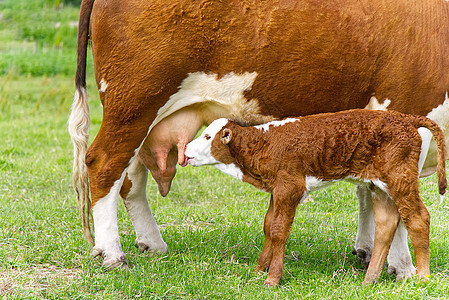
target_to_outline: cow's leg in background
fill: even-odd
[[[356,190],[356,194],[358,199],[359,207],[359,214],[358,221],[357,234],[353,254],[358,256],[361,260],[363,266],[367,268],[369,264],[371,257],[374,241],[374,220],[373,205],[372,200],[371,191],[367,185],[363,184],[361,185],[357,185]]]
[[[356,240],[353,253],[359,257],[365,267],[368,267],[373,249],[374,241],[374,232],[375,230],[373,205],[371,191],[368,186],[364,184],[357,186],[357,195],[359,203],[359,216]],[[388,265],[388,270],[389,274],[395,273],[398,280],[409,277],[415,274],[415,268],[413,265],[410,252],[408,247],[407,232],[401,220],[394,236],[387,259]]]
[[[142,252],[146,251],[153,252],[162,253],[166,252],[168,248],[161,235],[148,203],[146,192],[146,187],[148,176],[148,170],[138,157],[136,157],[127,170],[127,175],[126,177],[120,193],[122,197],[128,214],[133,224],[136,234],[136,239],[135,244]]]

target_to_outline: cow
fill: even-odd
[[[86,238],[93,247],[93,256],[101,255],[105,266],[112,268],[126,264],[126,258],[120,244],[116,213],[118,197],[122,197],[136,232],[136,245],[142,251],[165,252],[167,248],[148,205],[146,185],[149,170],[163,196],[168,193],[178,163],[183,164],[185,146],[200,128],[221,117],[231,118],[242,125],[255,125],[287,117],[368,107],[378,107],[427,116],[437,122],[449,138],[449,102],[446,93],[449,86],[449,3],[443,0],[431,0],[422,2],[366,0],[339,0],[335,1],[293,0],[256,1],[250,0],[155,1],[83,0],[81,4],[78,33],[76,88],[68,127],[74,147],[73,179]],[[359,223],[354,252],[368,264],[373,245],[374,222],[371,195],[365,187],[357,189],[360,209]],[[88,147],[89,109],[86,88],[86,59],[89,40],[91,40],[96,82],[103,109],[103,117],[101,127],[92,144]],[[400,277],[415,271],[408,248],[405,228],[400,225],[388,257],[389,271]],[[420,173],[427,176],[436,170],[436,149],[430,133],[423,130],[423,156],[428,155]],[[95,240],[91,228],[92,220],[95,226]]]
[[[438,147],[438,161],[439,193],[444,196],[447,184],[445,169],[445,145],[444,136],[438,125],[426,117],[402,114],[393,111],[387,112],[355,109],[336,113],[327,113],[297,118],[290,118],[250,127],[242,127],[229,119],[223,118],[213,121],[198,138],[188,144],[185,152],[186,162],[194,166],[212,165],[220,170],[271,194],[270,204],[264,222],[265,243],[255,271],[262,271],[270,267],[265,283],[276,287],[282,277],[286,242],[291,230],[297,206],[310,192],[344,179],[368,186],[374,195],[373,202],[375,221],[375,237],[372,257],[364,281],[365,285],[374,282],[380,275],[398,224],[402,218],[411,239],[416,259],[417,275],[422,278],[430,276],[429,261],[429,232],[430,216],[419,195],[419,163],[422,141],[417,129],[423,126],[431,131]]]

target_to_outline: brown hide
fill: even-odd
[[[439,156],[438,174],[441,179],[440,192],[444,195],[445,185],[445,172],[444,168],[445,154],[444,135],[434,122],[424,117],[402,114],[392,111],[349,110],[342,112],[301,117],[299,121],[287,123],[281,126],[270,126],[268,131],[252,127],[242,127],[231,121],[217,134],[212,142],[211,151],[214,158],[226,164],[235,163],[243,173],[243,181],[248,182],[265,191],[272,192],[280,171],[299,177],[311,176],[324,181],[340,180],[347,178],[374,180],[379,180],[387,184],[395,184],[395,178],[409,177],[418,179],[418,161],[421,149],[421,138],[417,130],[418,127],[426,127],[430,129],[437,140]],[[228,144],[221,142],[222,131],[230,129],[233,135]],[[410,182],[401,182],[402,185]]]
[[[258,72],[258,76],[247,98],[258,100],[263,114],[281,117],[364,107],[373,93],[379,99],[389,98],[393,100],[391,108],[410,113],[425,114],[442,102],[449,83],[447,45],[449,8],[445,1],[435,0],[417,3],[408,1],[277,1],[126,1],[96,0],[92,14],[93,53],[98,83],[104,77],[109,83],[113,103],[102,97],[104,106],[112,110],[106,114],[124,113],[130,118],[134,109],[151,107],[147,119],[151,120],[156,110],[166,102],[189,72],[203,71],[223,75],[229,73]],[[135,99],[143,98],[138,104]]]

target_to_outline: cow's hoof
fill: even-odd
[[[135,244],[136,247],[142,252],[147,252],[152,253],[163,254],[167,252],[168,251],[168,247],[166,243],[165,242],[157,244],[150,245],[150,243],[142,240],[136,239]]]
[[[399,281],[410,278],[416,274],[416,269],[413,265],[403,266],[399,266],[389,265],[387,270],[388,274],[395,274],[396,276],[396,281]]]
[[[108,257],[105,253],[104,250],[99,247],[94,247],[92,252],[92,256],[95,257],[101,256],[103,258],[103,262],[102,265],[108,270],[123,269],[127,269],[128,267],[126,256],[123,254],[117,256],[119,257],[112,258]]]
[[[124,270],[129,269],[129,267],[125,257],[125,260],[107,261],[103,261],[103,265],[108,271],[117,270]]]
[[[353,254],[360,258],[362,265],[364,268],[368,268],[370,261],[371,257],[371,253],[364,249],[353,249],[352,254]]]

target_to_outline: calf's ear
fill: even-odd
[[[231,141],[232,137],[232,131],[230,129],[226,128],[222,131],[221,138],[222,143],[226,145],[227,144]]]

